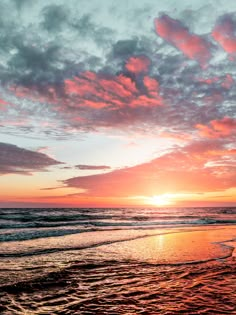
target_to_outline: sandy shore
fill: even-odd
[[[91,232],[71,235],[67,236],[54,237],[31,240],[16,242],[6,242],[1,244],[0,257],[0,284],[12,283],[29,279],[36,276],[35,269],[42,274],[63,269],[69,266],[75,262],[90,260],[97,261],[110,261],[110,260],[139,262],[159,264],[179,264],[223,259],[231,256],[235,254],[234,249],[236,246],[236,226],[206,226],[202,227],[195,227],[168,229],[142,230],[122,230]]]
[[[165,315],[180,314],[192,315],[199,314],[236,314],[235,301],[236,279],[236,265],[234,248],[236,247],[236,226],[205,226],[184,228],[148,230],[124,230],[91,232],[74,235],[7,243],[1,248],[0,267],[0,296],[1,302],[0,313],[4,315],[23,314],[37,315],[42,314],[60,315],[87,314],[121,315],[128,314],[161,314]]]
[[[128,259],[129,260],[159,264],[177,264],[199,262],[203,262],[216,259],[223,259],[235,255],[236,239],[236,226],[223,226],[219,227],[209,227],[203,230],[189,229],[184,229],[170,233],[160,235],[143,237],[138,239],[115,243],[108,245],[99,246],[99,257],[103,256],[104,259],[118,258],[124,260]],[[96,251],[90,249],[90,254],[94,253],[96,256]]]

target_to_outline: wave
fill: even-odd
[[[99,231],[91,232],[88,236],[79,234],[73,236],[68,235],[57,240],[57,237],[48,239],[46,238],[38,242],[29,241],[32,243],[24,242],[13,242],[10,248],[8,245],[2,246],[0,253],[0,257],[12,257],[16,258],[51,254],[53,253],[77,251],[96,248],[101,246],[114,244],[113,249],[117,247],[117,244],[127,242],[149,239],[156,237],[160,240],[160,236],[183,233],[183,229],[179,229],[147,230],[135,230],[131,234],[132,230],[113,230],[112,235],[106,231]],[[227,240],[219,242],[214,242],[220,244],[221,247],[225,247],[227,254],[223,253],[222,259],[228,257],[232,254],[234,247],[224,243],[231,242],[235,242],[234,237]],[[203,229],[184,229],[185,233],[201,232],[206,231]],[[149,246],[149,242],[145,245]],[[175,238],[177,238],[176,234]]]
[[[28,228],[41,227],[52,227],[69,226],[78,225],[87,226],[91,225],[96,226],[124,226],[157,225],[161,225],[192,224],[199,224],[230,223],[235,224],[236,222],[235,218],[223,219],[219,219],[212,217],[204,217],[198,218],[182,216],[183,217],[166,217],[148,218],[136,217],[127,219],[115,220],[113,217],[112,220],[101,220],[100,221],[101,217],[94,217],[89,220],[76,220],[68,219],[69,222],[63,221],[62,219],[53,221],[54,220],[50,219],[43,221],[33,221],[26,223],[5,222],[1,222],[0,229]]]
[[[185,220],[177,220],[145,221],[138,220],[134,221],[119,222],[109,221],[91,221],[73,222],[49,223],[33,222],[26,224],[6,224],[1,225],[0,242],[21,241],[32,239],[52,237],[97,231],[103,231],[110,230],[108,231],[127,229],[141,230],[171,227],[179,227],[183,226],[188,227],[195,226],[218,225],[232,225],[236,224],[236,219],[217,219],[209,217],[205,218],[195,219],[189,218]]]

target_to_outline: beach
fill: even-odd
[[[87,228],[82,232],[78,232],[74,224],[73,233],[56,236],[51,236],[50,230],[53,234],[54,228],[37,228],[49,236],[36,233],[37,227],[16,227],[17,223],[9,229],[1,229],[0,264],[0,272],[1,300],[0,313],[4,315],[25,314],[128,314],[236,314],[235,298],[236,286],[236,224],[188,224],[184,226],[172,220],[167,226],[160,225],[160,220],[153,220],[154,215],[149,213],[149,219],[145,218],[144,225],[140,224],[141,219],[132,220],[132,224],[122,225],[111,228],[112,224],[107,225],[103,230],[100,223],[98,229],[91,230]],[[96,222],[101,222],[100,214],[96,212]],[[233,218],[235,209],[227,213]],[[220,220],[226,220],[221,211]],[[65,226],[61,223],[61,228],[65,233]],[[123,218],[128,219],[127,211],[125,217],[123,209]],[[108,210],[99,210],[105,212],[108,216]],[[117,213],[122,210],[110,210]],[[154,221],[158,224],[153,228]],[[54,209],[54,215],[59,213]],[[165,210],[160,216],[163,218]],[[14,214],[8,212],[9,217]]]
[[[0,315],[236,315],[236,0],[221,1],[205,0],[186,1],[84,0],[0,0],[0,265]]]

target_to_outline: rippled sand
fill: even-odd
[[[236,226],[223,226],[221,227],[208,227],[201,230],[194,228],[169,230],[131,231],[110,231],[94,232],[62,237],[50,238],[45,244],[45,239],[40,239],[22,242],[14,242],[3,245],[0,250],[1,301],[0,314],[6,315],[19,314],[108,314],[165,314],[236,314],[236,264],[234,248],[236,244]]]

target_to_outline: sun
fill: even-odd
[[[151,197],[148,198],[148,203],[152,205],[159,206],[167,206],[172,204],[173,202],[171,200],[170,194],[165,194],[161,195],[155,195]]]

